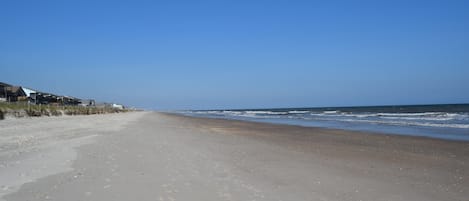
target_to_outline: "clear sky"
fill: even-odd
[[[0,2],[0,81],[31,87],[39,90],[84,98],[93,98],[100,101],[112,101],[143,108],[162,109],[261,108],[406,104],[449,103],[469,103],[469,1],[410,1],[312,1],[276,0],[194,1],[111,1],[85,0],[67,1],[5,0]]]

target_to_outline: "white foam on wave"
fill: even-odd
[[[447,121],[454,120],[454,118],[450,117],[382,117],[380,118],[387,119],[391,119],[404,120],[408,120],[425,121]]]
[[[337,111],[333,110],[335,111],[325,111],[322,113],[327,114],[335,114],[339,112]]]
[[[287,112],[281,112],[265,111],[245,111],[245,113],[249,114],[253,114],[268,115],[286,115],[289,113]]]
[[[469,124],[444,124],[425,122],[419,122],[399,121],[388,121],[370,120],[350,119],[342,119],[336,121],[353,122],[369,123],[378,124],[398,125],[403,126],[418,126],[431,127],[450,128],[458,128],[467,129],[469,128]]]
[[[469,120],[469,114],[461,113],[463,114],[453,113],[437,112],[415,113],[331,113],[317,113],[311,112],[310,114],[311,116],[326,117],[341,117],[370,118],[374,117],[384,119],[396,119],[405,120],[428,121],[441,121],[462,120]]]
[[[255,110],[247,111],[219,110],[217,111],[196,111],[195,114],[200,115],[220,116],[230,118],[261,118],[265,119],[274,118],[300,119],[310,121],[320,120],[323,121],[332,121],[351,122],[375,124],[381,124],[401,126],[419,126],[428,127],[451,128],[456,128],[469,129],[469,113],[456,113],[434,112],[410,113],[349,113],[337,111],[328,111],[320,112],[296,110],[288,111],[281,111]]]
[[[373,117],[377,116],[376,114],[372,114],[364,113],[366,114],[360,113],[328,113],[329,114],[321,113],[310,113],[311,116],[317,116],[334,117],[355,117],[360,118]]]
[[[292,114],[304,114],[310,112],[308,111],[300,111],[292,110],[294,111],[290,111],[287,113]]]
[[[425,112],[421,113],[377,113],[378,116],[430,116],[443,115],[448,113],[440,112]]]
[[[244,113],[240,111],[225,111],[227,110],[221,112],[222,114],[235,115],[240,115]]]

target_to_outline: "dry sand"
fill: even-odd
[[[131,200],[270,200],[361,200],[365,201],[422,200],[469,201],[469,143],[412,137],[382,135],[329,129],[309,128],[213,119],[194,118],[147,112],[73,117],[22,119],[0,121],[0,196],[5,200],[98,200],[102,201]]]

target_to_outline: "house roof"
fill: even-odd
[[[9,91],[13,93],[17,93],[20,89],[22,87],[16,86],[9,86],[7,87],[6,87],[8,91]]]
[[[12,85],[6,83],[0,82],[0,87],[11,87]]]
[[[22,87],[18,86],[8,86],[3,88],[9,93],[12,93],[17,95],[18,96],[24,96],[26,95],[24,91],[23,92]]]
[[[31,93],[37,93],[37,91],[27,88],[23,87],[22,88],[25,93],[27,97],[30,97]]]

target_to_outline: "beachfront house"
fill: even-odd
[[[81,104],[80,99],[72,97],[66,96],[61,96],[53,94],[40,92],[34,92],[36,93],[31,93],[30,98],[29,97],[31,103],[43,105],[77,105]]]
[[[0,94],[1,101],[15,102],[18,101],[27,100],[27,96],[22,87],[18,86],[15,86],[0,82]]]
[[[81,99],[79,105],[82,106],[88,107],[89,106],[95,106],[96,104],[95,105],[95,100],[91,99]]]
[[[26,97],[30,98],[31,96],[31,94],[36,93],[37,93],[37,91],[29,88],[23,87],[21,87],[26,96]]]
[[[31,96],[36,93],[37,93],[37,91],[32,89],[20,86],[15,86],[8,84],[0,82],[0,101],[6,101],[10,102],[25,101],[23,102],[30,101],[31,103]]]
[[[60,102],[60,97],[52,94],[40,92],[35,92],[37,93],[31,93],[30,100],[32,103],[40,105],[51,104]]]
[[[0,101],[4,101],[3,102],[7,101],[7,90],[6,92],[7,87],[11,87],[11,85],[1,82],[0,83]]]
[[[62,100],[62,104],[65,105],[67,105],[76,106],[80,104],[80,99],[74,97],[66,96],[61,96]]]

